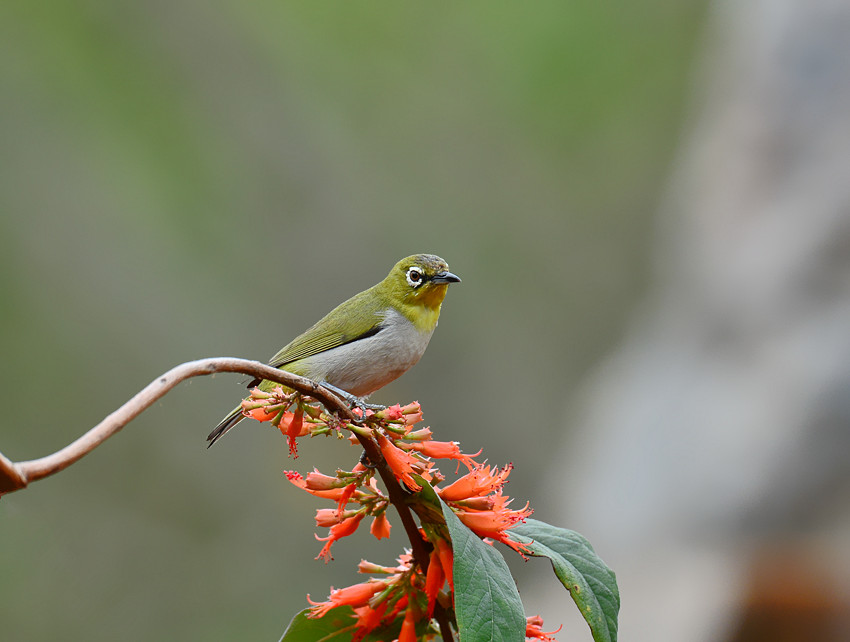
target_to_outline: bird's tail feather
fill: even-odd
[[[245,418],[242,412],[242,408],[241,405],[233,409],[212,431],[207,438],[208,444],[208,448],[214,444],[218,440],[227,432],[242,420]]]

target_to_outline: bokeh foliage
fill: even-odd
[[[132,2],[7,0],[0,5],[0,345],[2,353],[0,450],[15,460],[39,456],[64,445],[161,372],[187,358],[224,355],[265,358],[338,302],[381,278],[398,257],[420,251],[440,253],[465,282],[449,294],[439,331],[421,364],[375,398],[384,401],[420,400],[441,435],[484,444],[491,461],[518,464],[511,495],[543,502],[534,475],[548,462],[541,444],[558,425],[516,425],[506,400],[530,398],[551,411],[612,342],[644,285],[652,216],[673,153],[704,2],[641,0],[616,6],[587,0],[500,5],[490,3]],[[329,585],[352,583],[347,571],[365,551],[339,551],[340,565],[314,563],[309,504],[284,481],[286,446],[277,435],[247,426],[207,452],[202,438],[240,394],[234,376],[195,381],[173,394],[93,455],[60,475],[0,501],[0,620],[4,639],[263,639],[273,639],[304,604],[304,592],[325,596]],[[347,464],[354,455],[345,444],[307,444],[295,466]],[[479,409],[479,425],[451,426],[452,413],[468,403]]]

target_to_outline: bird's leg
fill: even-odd
[[[360,456],[359,461],[364,467],[371,469],[375,469],[377,466],[377,464],[372,462],[369,457],[365,449],[364,449]]]
[[[364,399],[351,394],[325,381],[321,381],[320,385],[330,390],[345,400],[351,405],[352,409],[359,408],[362,414],[362,420],[366,420],[366,410],[379,411],[387,407],[377,404],[369,404]],[[365,449],[360,456],[360,463],[367,468],[373,469],[378,465],[370,460]]]
[[[362,411],[364,420],[365,418],[365,410],[379,411],[386,409],[386,406],[378,404],[373,404],[367,403],[364,399],[351,394],[346,391],[324,381],[319,384],[330,390],[348,402],[352,408],[358,408]]]

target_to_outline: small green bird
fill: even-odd
[[[437,325],[442,303],[450,283],[461,282],[460,278],[449,271],[447,263],[436,255],[418,254],[403,259],[396,264],[384,280],[344,302],[283,348],[269,361],[269,365],[330,385],[359,398],[365,397],[396,379],[417,363],[423,354]],[[207,437],[210,446],[244,418],[240,405],[229,413]],[[248,387],[258,386],[267,393],[280,384],[267,380],[254,379]]]

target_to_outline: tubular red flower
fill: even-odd
[[[403,412],[401,407],[398,403],[394,405],[386,408],[374,414],[374,416],[379,419],[385,421],[397,421],[403,417]]]
[[[398,642],[416,642],[417,638],[415,630],[416,620],[417,620],[415,612],[411,604],[408,608],[405,614],[398,640]]]
[[[481,454],[482,450],[472,455],[465,454],[460,451],[459,442],[446,442],[429,440],[410,444],[411,448],[427,456],[442,459],[452,459],[457,460],[465,464],[470,471],[474,470],[478,465],[473,458]]]
[[[406,425],[411,426],[421,421],[423,417],[420,404],[417,400],[406,405],[401,408],[404,419]]]
[[[325,538],[315,537],[319,541],[325,541],[326,543],[318,555],[315,559],[323,559],[326,563],[332,559],[330,551],[331,547],[334,542],[355,532],[364,516],[361,512],[354,515],[354,516],[344,519],[340,522],[331,526],[329,535]]]
[[[275,417],[278,413],[275,411],[268,413],[262,408],[256,408],[247,412],[248,415],[258,421],[263,422],[269,421]]]
[[[377,539],[379,540],[383,538],[389,538],[390,536],[391,525],[388,520],[384,511],[375,517],[370,529],[371,534]]]
[[[512,527],[518,522],[523,521],[533,513],[527,506],[519,510],[511,510],[504,508],[498,510],[482,511],[457,511],[457,515],[466,526],[480,535],[490,537]]]
[[[329,509],[326,508],[322,509],[317,509],[315,520],[318,527],[327,527],[329,528],[341,521],[341,517],[336,509]]]
[[[405,594],[398,600],[386,616],[386,620],[390,621],[395,620],[396,616],[403,610],[407,608],[409,601],[408,595]]]
[[[343,497],[345,490],[344,488],[337,488],[329,490],[311,490],[307,488],[306,480],[297,471],[285,470],[284,473],[290,482],[312,494],[317,497],[339,501]]]
[[[431,553],[425,584],[425,592],[427,600],[427,617],[430,619],[433,613],[436,600],[437,594],[447,579],[441,564],[439,554],[436,547]]]
[[[358,484],[354,482],[344,487],[343,492],[338,501],[338,511],[341,513],[347,503],[348,503],[355,492]]]
[[[486,496],[482,497],[473,497],[462,500],[456,500],[452,502],[452,505],[461,509],[468,509],[482,511],[486,511],[493,510],[496,505],[496,502],[494,496]]]
[[[320,473],[315,467],[314,470],[307,474],[305,481],[305,489],[312,491],[315,490],[329,490],[345,486],[350,482],[345,480]]]
[[[416,431],[412,431],[405,434],[404,439],[411,441],[426,441],[431,439],[433,433],[429,427],[427,427]]]
[[[318,527],[325,527],[330,528],[346,519],[352,518],[360,513],[354,510],[342,512],[342,513],[335,509],[322,508],[324,509],[317,509],[315,520]]]
[[[500,489],[504,484],[512,469],[512,464],[508,464],[500,471],[497,467],[481,466],[474,468],[468,473],[445,488],[435,490],[444,501],[454,501],[476,496],[483,496]]]
[[[328,601],[324,602],[313,602],[308,595],[307,600],[312,606],[309,618],[320,618],[333,608],[345,605],[349,605],[353,607],[366,605],[372,596],[387,586],[387,581],[371,579],[368,581],[340,589],[332,589]]]
[[[525,638],[536,638],[545,642],[551,642],[555,640],[552,636],[557,633],[562,629],[563,625],[554,631],[550,632],[546,632],[542,631],[543,620],[540,615],[526,617],[527,619]]]
[[[387,437],[380,433],[377,433],[377,441],[383,455],[397,480],[404,483],[410,490],[417,491],[421,490],[421,486],[411,477],[411,473],[418,472],[414,469],[413,464],[421,467],[421,463],[406,452],[393,444]]]
[[[528,503],[520,510],[511,510],[506,507],[512,501],[498,494],[494,499],[494,510],[483,511],[467,510],[456,511],[457,517],[468,527],[481,537],[489,537],[505,544],[522,555],[528,552],[526,545],[514,541],[507,535],[507,531],[519,522],[524,521],[533,513]]]
[[[397,572],[396,567],[388,567],[376,564],[364,559],[358,564],[358,572],[365,574],[392,574]]]
[[[534,512],[529,508],[528,501],[520,510],[509,510],[508,505],[512,501],[500,493],[493,496],[493,510],[458,510],[454,512],[462,522],[479,537],[489,537],[509,546],[522,555],[527,552],[526,546],[514,541],[505,533],[519,522],[523,522]]]
[[[294,413],[284,412],[278,428],[288,439],[290,455],[294,458],[298,458],[296,437],[301,436],[303,424],[303,408],[299,405]]]
[[[449,584],[449,586],[452,592],[454,591],[453,580],[453,553],[450,543],[441,538],[436,538],[434,543],[440,562],[443,571]]]
[[[353,638],[355,640],[359,640],[379,626],[386,612],[388,605],[388,601],[384,601],[373,609],[369,604],[353,608],[357,616],[356,627],[356,631]]]

